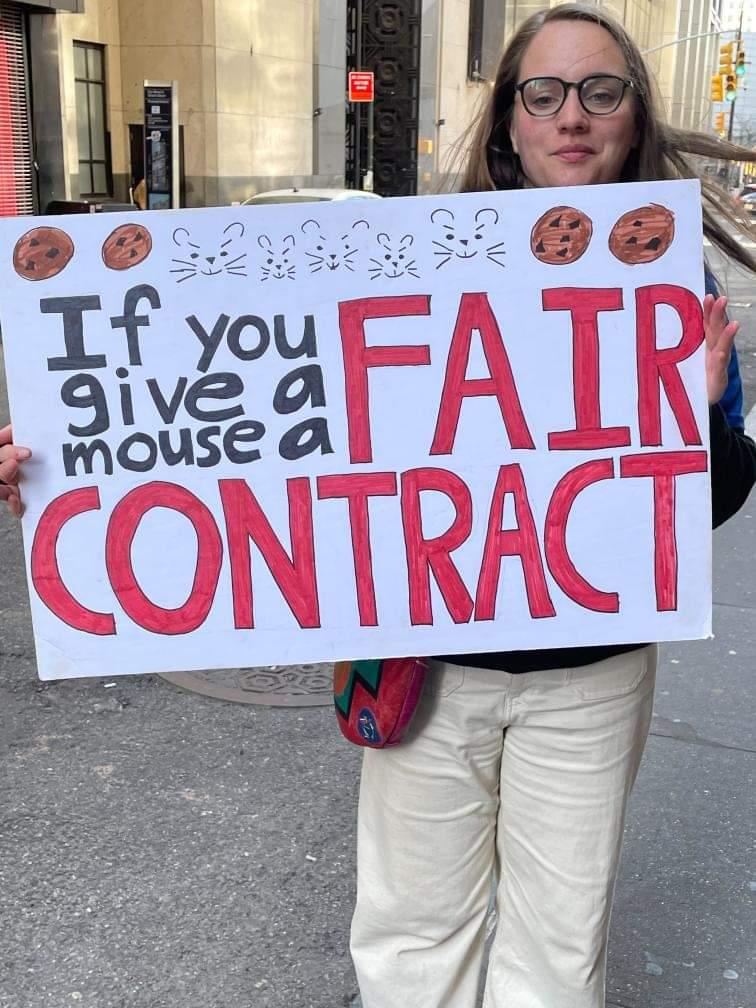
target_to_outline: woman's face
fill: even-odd
[[[516,94],[510,131],[511,142],[520,159],[527,181],[534,187],[611,183],[618,181],[628,153],[638,143],[635,121],[635,98],[631,89],[627,88],[618,110],[606,115],[589,114],[581,105],[575,88],[570,88],[563,106],[557,113],[543,117],[532,116],[523,106],[521,93]],[[517,83],[535,77],[552,76],[570,82],[577,82],[592,74],[607,74],[628,78],[628,70],[620,48],[611,35],[601,26],[588,22],[563,20],[545,24],[526,49],[522,59]]]

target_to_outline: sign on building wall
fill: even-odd
[[[40,676],[44,679],[382,656],[482,651],[703,637],[710,632],[711,588],[707,410],[702,346],[702,240],[698,183],[673,182],[302,205],[42,219],[29,231],[18,221],[1,221],[0,307],[15,436],[35,450],[24,484],[24,537]]]
[[[175,209],[179,207],[179,196],[178,87],[177,82],[144,82],[144,113],[145,177],[147,210]]]
[[[348,74],[348,100],[351,102],[374,102],[374,73],[362,71],[350,71]]]

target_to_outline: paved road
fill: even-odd
[[[349,1003],[356,991],[346,946],[353,893],[354,822],[359,754],[340,740],[328,709],[288,710],[229,705],[182,693],[153,677],[40,684],[36,679],[19,528],[3,515],[0,520],[2,570],[0,676],[0,1008],[338,1008]],[[752,902],[756,882],[752,854],[754,668],[756,664],[756,597],[751,559],[756,550],[756,501],[715,536],[715,640],[664,648],[653,731],[631,808],[610,948],[610,1004],[616,1008],[749,1008],[756,1003]],[[756,403],[756,316],[754,283],[729,271],[726,277],[736,313],[746,323],[740,342],[747,405]],[[0,380],[0,418],[6,414]]]

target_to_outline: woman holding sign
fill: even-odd
[[[358,898],[351,945],[365,1008],[474,1008],[483,951],[491,879],[497,874],[497,932],[490,952],[485,1008],[598,1008],[603,1005],[607,932],[627,799],[639,764],[650,722],[657,648],[634,645],[450,656],[436,660],[426,703],[405,743],[394,749],[366,750],[359,813]],[[564,5],[533,15],[523,24],[504,53],[490,98],[474,132],[462,189],[476,191],[666,179],[692,175],[685,152],[736,158],[738,149],[661,126],[642,56],[621,26],[593,7]],[[726,321],[726,301],[711,290],[704,302],[707,383],[711,418],[711,470],[715,525],[726,519],[743,503],[756,477],[756,447],[742,432],[740,385],[732,346],[738,324]],[[0,494],[14,515],[20,514],[19,473],[30,452],[13,444],[9,427],[0,432]],[[752,271],[756,262],[717,222],[714,212],[733,220],[726,199],[705,186],[704,226],[711,241]]]
[[[651,720],[657,647],[636,645],[448,656],[433,663],[427,701],[406,741],[394,749],[365,750],[358,833],[358,896],[352,931],[352,949],[364,1008],[474,1008],[483,954],[491,879],[497,875],[497,927],[490,953],[484,1008],[597,1008],[604,1005],[607,934],[627,800],[636,774]],[[748,153],[709,138],[672,130],[661,125],[641,53],[620,25],[596,8],[565,4],[533,15],[519,29],[503,55],[491,95],[474,130],[462,186],[465,192],[695,177],[683,153],[739,158]],[[714,525],[732,515],[744,501],[756,476],[756,449],[743,434],[742,399],[733,342],[738,325],[725,317],[726,304],[708,275],[704,311]],[[704,231],[726,254],[755,271],[756,261],[714,218],[715,210],[739,229],[724,195],[704,185]]]

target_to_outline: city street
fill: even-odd
[[[226,703],[182,691],[155,676],[92,679],[41,684],[36,674],[20,529],[4,510],[0,516],[0,762],[0,1008],[347,1008],[358,995],[348,952],[348,933],[354,893],[355,823],[359,751],[341,739],[330,707],[287,708]],[[632,802],[611,935],[608,1004],[613,1008],[751,1008],[756,1002],[754,923],[753,802],[756,749],[753,714],[756,695],[756,495],[738,516],[715,533],[714,640],[663,646],[653,728]],[[713,267],[728,289],[733,315],[743,322],[738,340],[747,412],[756,404],[756,282],[710,256]],[[7,421],[6,389],[0,367],[0,426]]]

